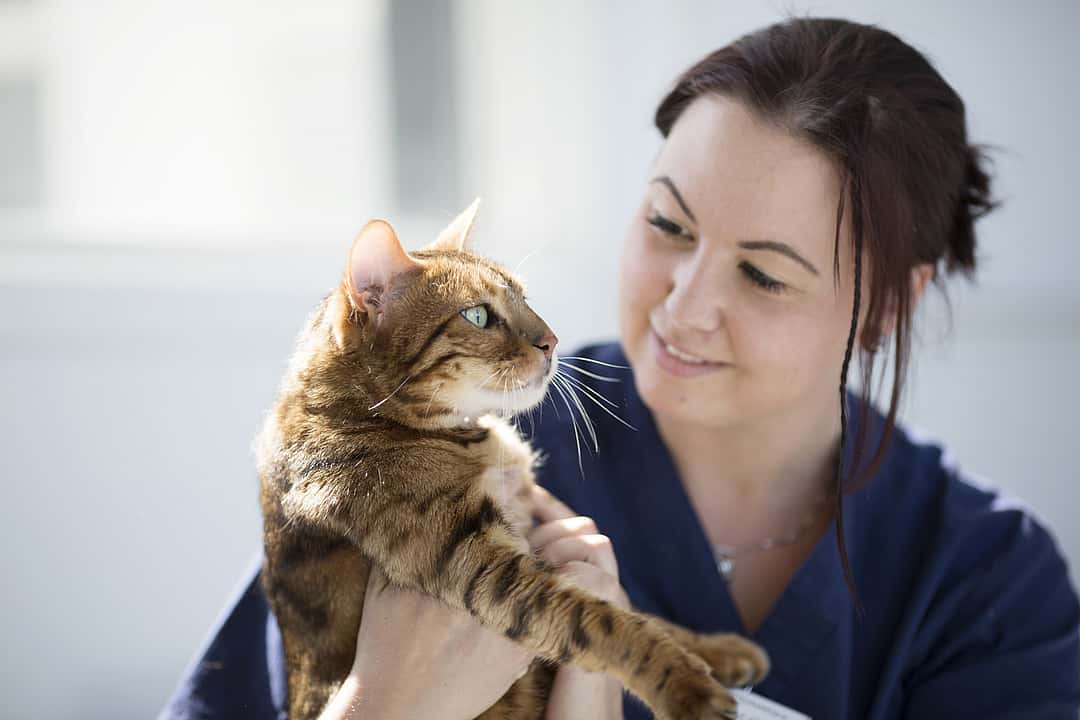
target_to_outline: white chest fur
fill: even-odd
[[[480,418],[477,423],[489,431],[489,436],[477,449],[486,468],[481,477],[482,488],[496,503],[506,518],[515,528],[520,538],[532,525],[529,499],[534,480],[535,453],[508,422],[495,416],[488,415]]]

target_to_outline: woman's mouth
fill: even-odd
[[[713,362],[677,347],[659,335],[654,329],[650,328],[650,345],[658,365],[667,372],[679,377],[693,377],[730,366],[726,363]]]

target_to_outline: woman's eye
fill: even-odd
[[[769,292],[776,293],[781,293],[787,290],[787,286],[783,283],[772,278],[749,263],[743,262],[739,267],[752,282],[759,287]]]
[[[655,212],[645,220],[667,235],[682,237],[688,237],[688,233],[681,226],[665,217]]]
[[[461,314],[464,318],[477,327],[482,329],[486,327],[488,323],[488,312],[486,306],[482,305],[478,305],[461,311]]]

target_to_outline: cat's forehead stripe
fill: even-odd
[[[498,267],[484,262],[482,266],[478,261],[477,266],[478,272],[482,268],[488,272],[480,272],[482,278],[491,283],[495,287],[504,289],[509,288],[518,294],[522,294],[523,290],[521,282]]]

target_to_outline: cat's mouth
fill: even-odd
[[[557,366],[553,360],[547,360],[545,365],[528,384],[540,387],[541,386],[545,386],[551,379]]]
[[[553,374],[551,366],[545,368],[541,371],[530,378],[524,379],[519,387],[519,391],[528,392],[545,392]]]
[[[490,411],[513,415],[528,411],[540,403],[546,394],[549,385],[554,374],[555,363],[549,362],[539,371],[524,377],[520,377],[517,381],[506,384],[503,389],[496,391],[488,390],[487,394],[496,401]]]

